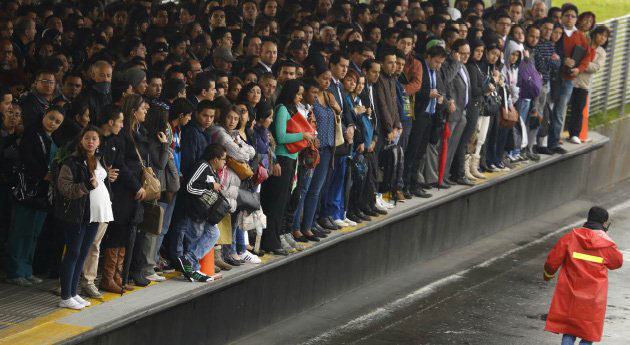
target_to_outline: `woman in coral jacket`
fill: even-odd
[[[545,282],[551,280],[562,265],[555,292],[546,322],[545,330],[550,332],[563,334],[562,345],[574,344],[576,337],[582,338],[580,345],[588,345],[601,340],[606,309],[608,285],[608,271],[620,268],[623,262],[623,256],[612,239],[607,234],[609,224],[607,211],[600,207],[592,207],[589,212],[587,221],[582,228],[574,229],[559,240],[550,252],[544,267],[544,276]]]

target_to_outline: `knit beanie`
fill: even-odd
[[[130,68],[125,71],[124,75],[124,79],[129,82],[132,86],[133,88],[137,88],[140,84],[142,81],[146,79],[146,74],[142,69],[136,68]]]
[[[596,206],[594,206],[589,210],[588,215],[587,221],[590,222],[594,222],[602,224],[607,221],[608,221],[609,217],[608,211],[604,209],[604,208]]]

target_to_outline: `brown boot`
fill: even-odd
[[[220,246],[216,246],[214,252],[214,254],[215,266],[219,267],[221,270],[228,271],[232,269],[232,266],[228,264],[223,261],[221,252],[221,248]]]
[[[124,292],[121,286],[115,282],[114,277],[116,271],[118,256],[119,248],[106,248],[101,279],[100,284],[100,288],[106,291],[119,294]]]
[[[120,286],[122,286],[122,274],[126,249],[127,248],[122,247],[120,249],[119,247],[118,255],[116,271],[114,277],[114,281]],[[128,291],[133,291],[134,287],[128,284],[124,284],[124,289]]]

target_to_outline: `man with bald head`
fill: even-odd
[[[539,20],[547,17],[547,7],[545,2],[541,0],[537,0],[533,5],[530,11],[531,15],[531,17],[534,21],[538,21]]]
[[[90,112],[90,118],[92,123],[99,123],[98,120],[100,118],[101,112],[104,106],[112,103],[111,87],[112,73],[112,67],[110,63],[106,61],[100,60],[94,63],[90,68],[90,80],[82,93],[79,97],[87,102]]]

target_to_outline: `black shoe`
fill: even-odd
[[[474,185],[468,178],[464,176],[465,177],[461,177],[456,180],[456,183],[460,185],[472,186]]]
[[[241,260],[236,260],[229,255],[225,255],[223,259],[224,262],[232,266],[241,266],[241,263],[238,262]]]
[[[193,271],[192,269],[192,265],[189,261],[185,256],[181,256],[175,261],[176,263],[176,269],[182,273],[189,281],[193,282],[192,276],[191,276]]]
[[[319,238],[316,236],[315,235],[309,236],[305,234],[303,234],[305,238],[309,240],[309,241],[316,242],[320,242],[320,238]],[[312,229],[311,232],[313,232]]]
[[[143,276],[138,272],[131,272],[130,271],[129,276],[133,281],[136,286],[144,287],[149,285],[150,283],[150,281]]]
[[[314,229],[311,230],[311,231],[315,237],[320,238],[326,238],[328,235],[318,231]]]
[[[403,189],[403,195],[405,199],[411,199],[413,197],[411,192],[409,191],[411,190],[407,187]]]
[[[360,218],[363,221],[371,221],[371,217],[370,217],[362,212],[363,211],[357,211],[356,214],[356,216]]]
[[[448,178],[444,177],[443,179],[443,183],[451,186],[457,185],[457,183],[453,181]]]
[[[549,155],[553,155],[554,153],[546,147],[542,147],[538,146],[536,150],[536,153],[541,154]]]
[[[526,153],[525,154],[530,160],[534,161],[538,161],[542,158],[539,155],[528,150],[524,152]]]
[[[565,149],[559,146],[556,147],[549,150],[551,151],[551,152],[559,154],[565,154],[569,152]]]
[[[373,211],[378,214],[383,215],[387,215],[388,213],[387,211],[383,210],[381,210],[373,206],[371,207],[372,211]]]
[[[361,212],[365,215],[369,217],[377,217],[379,214],[370,208],[365,208],[367,209],[362,209]]]
[[[311,228],[314,229],[325,234],[329,234],[333,232],[332,231],[327,229],[323,228],[317,224],[313,224],[315,225]]]
[[[412,192],[414,196],[422,198],[428,198],[432,197],[432,194],[428,193],[421,188],[415,188]]]
[[[318,220],[318,224],[322,227],[326,229],[333,230],[338,230],[339,228],[337,225],[332,222],[331,222],[330,218],[326,217]]]
[[[419,187],[425,190],[431,189],[432,188],[432,184],[426,183],[418,183]]]
[[[355,222],[356,224],[362,223],[363,220],[360,218],[354,213],[348,213],[347,216],[348,219]]]
[[[434,188],[441,189],[449,189],[451,186],[447,184],[443,183],[442,185],[439,185],[437,182],[430,185]]]
[[[296,242],[300,242],[305,243],[309,242],[307,238],[304,236],[298,236],[300,237],[293,236],[293,237]]]
[[[272,249],[271,252],[272,253],[276,255],[284,256],[288,256],[289,254],[289,252],[285,249],[280,248],[278,249]]]

